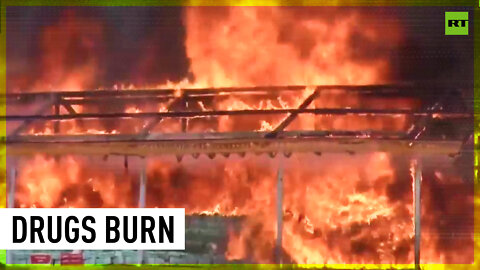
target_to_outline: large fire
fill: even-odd
[[[258,262],[273,262],[276,231],[276,173],[280,161],[285,166],[283,210],[284,214],[283,249],[291,261],[298,263],[413,263],[413,220],[412,179],[409,174],[409,164],[397,165],[407,157],[393,157],[387,153],[355,154],[293,154],[290,158],[259,156],[248,153],[245,158],[233,155],[228,158],[186,157],[179,163],[171,157],[148,160],[147,207],[185,207],[187,213],[245,216],[241,231],[232,230],[226,256],[231,260],[242,259]],[[186,30],[186,53],[191,62],[190,70],[194,78],[177,83],[159,82],[158,86],[181,88],[249,86],[346,84],[353,85],[386,83],[389,79],[389,52],[395,50],[402,40],[401,25],[389,25],[387,32],[379,26],[380,16],[354,10],[287,8],[274,7],[192,8],[184,10],[184,23]],[[85,157],[64,156],[60,157],[39,156],[22,160],[19,168],[16,204],[20,207],[135,207],[138,187],[137,174],[128,171],[108,170]],[[97,47],[102,41],[103,23],[89,21],[89,31],[79,31],[75,13],[69,12],[58,24],[47,27],[43,33],[42,43],[44,71],[34,85],[35,89],[83,90],[95,85],[100,68],[97,59],[100,53]],[[301,116],[287,128],[293,130],[378,130],[399,131],[409,129],[410,119],[404,116]],[[310,108],[346,107],[411,108],[417,106],[412,100],[397,100],[395,104],[386,103],[379,99],[366,101],[353,92],[322,92]],[[212,108],[217,110],[295,108],[315,89],[308,86],[305,91],[267,101],[253,97],[247,101],[232,97],[214,103]],[[272,130],[286,116],[270,116],[261,118],[221,116],[215,126],[218,131],[255,130]],[[434,231],[433,220],[426,222],[427,235],[422,240],[422,261],[441,263],[462,253],[461,249],[450,251],[436,247],[438,240],[429,231]],[[60,133],[79,134],[123,133],[141,128],[144,123],[114,127],[99,121],[95,128],[82,126],[76,121],[63,121],[60,126]],[[164,120],[156,131],[163,132],[181,131],[181,124]],[[69,63],[71,43],[75,43],[82,53],[75,63]],[[53,127],[35,127],[28,132],[37,134],[53,134]],[[120,109],[134,114],[145,109],[140,104]],[[197,132],[208,131],[213,127],[206,122],[191,129]],[[101,111],[102,108],[75,106],[76,110]],[[119,89],[136,89],[144,86],[114,86]],[[461,261],[470,261],[473,255],[464,254]],[[164,103],[154,110],[168,111]]]

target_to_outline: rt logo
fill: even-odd
[[[468,35],[468,12],[445,12],[445,35]]]

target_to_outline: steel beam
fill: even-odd
[[[360,116],[374,115],[372,116],[390,115],[430,116],[435,115],[453,118],[453,117],[462,118],[472,118],[474,114],[462,111],[451,111],[447,112],[441,109],[433,110],[390,109],[369,109],[337,108],[309,109],[294,109],[242,110],[229,110],[207,111],[186,111],[164,112],[149,112],[129,113],[125,112],[115,113],[86,113],[68,114],[56,115],[58,114],[42,115],[35,114],[31,115],[14,115],[0,116],[0,120],[7,121],[59,120],[88,119],[128,118],[135,119],[151,118],[155,117],[174,118],[187,118],[225,116],[272,115],[293,114],[334,115],[343,115],[356,114]]]
[[[415,194],[415,211],[414,215],[415,215],[414,221],[415,227],[415,245],[414,250],[415,266],[417,270],[420,270],[420,257],[421,235],[421,192],[422,172],[422,168],[421,159],[418,158],[416,161],[415,170],[414,188]]]
[[[140,132],[141,135],[146,136],[147,136],[154,127],[164,119],[160,117],[154,117],[156,118],[152,119],[144,125],[142,130]]]
[[[142,157],[141,162],[140,182],[139,191],[139,196],[138,207],[141,208],[145,208],[146,204],[146,186],[147,182],[146,167],[146,162]]]
[[[15,207],[14,202],[15,204],[15,193],[16,183],[17,171],[15,162],[13,162],[10,169],[9,170],[9,179],[7,189],[8,187],[8,194],[7,207],[9,208],[13,208]],[[7,265],[12,264],[13,264],[13,250],[7,250],[6,253],[6,261]]]
[[[284,130],[287,126],[293,122],[298,115],[300,113],[296,112],[292,112],[294,113],[290,113],[288,117],[283,120],[275,129],[266,135],[267,138],[272,138],[278,136],[278,134]],[[306,98],[298,108],[298,111],[305,109],[313,102],[318,95],[318,91],[314,91],[310,96]]]
[[[51,96],[51,93],[49,96],[49,100],[48,98],[43,105],[41,105],[39,109],[35,111],[34,115],[41,115],[51,108],[55,103],[56,102],[56,98]],[[27,128],[32,122],[36,120],[35,118],[30,118],[32,119],[27,119],[16,128],[12,133],[13,135],[17,135],[19,134]]]
[[[430,89],[434,90],[458,87],[473,87],[473,85],[459,85],[456,81],[456,85],[450,85],[440,82],[433,83],[414,83],[392,84],[356,85],[324,85],[310,86],[317,90],[328,91],[351,91],[384,95],[398,95],[407,96],[411,95],[417,97],[419,96],[419,89]],[[157,88],[155,89],[116,90],[95,90],[93,89],[81,91],[57,91],[55,93],[62,97],[74,97],[78,98],[89,97],[97,97],[144,96],[175,96],[177,89]],[[296,85],[276,86],[272,86],[238,87],[214,88],[188,88],[180,89],[181,92],[193,96],[198,96],[238,93],[245,93],[249,94],[261,92],[297,91],[303,91],[308,87],[304,85]],[[52,92],[42,91],[35,92],[13,93],[6,93],[7,100],[18,101],[27,100],[33,97],[51,96]]]
[[[139,193],[138,208],[145,208],[146,206],[146,187],[147,183],[146,166],[146,160],[142,158],[140,162],[141,166],[139,186]],[[138,264],[143,264],[144,262],[144,254],[143,250],[138,250]]]
[[[279,160],[277,175],[277,192],[276,196],[277,200],[276,208],[277,216],[277,230],[275,250],[275,264],[282,264],[283,250],[282,242],[283,236],[283,195],[284,183],[283,185],[284,169],[283,159],[280,155]]]
[[[411,140],[388,139],[336,138],[310,138],[290,138],[274,139],[244,138],[236,139],[232,138],[218,139],[200,139],[158,140],[90,141],[86,140],[64,142],[56,140],[31,142],[26,141],[16,142],[7,142],[7,151],[10,156],[43,154],[58,155],[70,154],[101,155],[129,155],[138,156],[172,155],[214,154],[225,154],[253,152],[258,153],[285,152],[291,153],[298,152],[310,153],[315,152],[349,153],[376,152],[385,152],[401,154],[435,154],[456,155],[461,146],[461,141],[428,141],[424,140],[418,141],[411,147]]]
[[[14,164],[12,165],[11,165],[9,177],[8,190],[8,196],[7,207],[10,208],[14,208],[15,196],[16,182],[17,172],[16,165]]]
[[[72,108],[71,104],[67,103],[64,101],[61,103],[62,105],[68,112],[69,113],[74,115],[77,114],[77,113],[73,107]]]
[[[155,104],[166,103],[177,98],[176,96],[172,95],[162,96],[158,96],[155,95],[151,96],[128,96],[114,97],[114,98],[107,96],[92,97],[78,98],[75,97],[71,98],[64,98],[63,101],[64,103],[72,105],[91,105],[100,104],[104,102],[120,104]],[[193,96],[189,96],[188,99],[190,101],[206,101],[214,99],[217,101],[228,99],[234,97],[241,98],[247,95],[243,93],[232,93],[227,95],[222,95],[206,94],[202,95],[198,94]],[[278,93],[262,92],[256,93],[249,93],[249,97],[253,96],[260,99],[274,99],[278,97]]]
[[[57,119],[53,124],[54,124],[54,133],[56,134],[60,133],[60,123]],[[58,100],[54,105],[54,115],[59,116],[60,116],[60,106],[58,102]]]
[[[194,133],[154,133],[147,136],[136,134],[78,134],[46,135],[33,135],[11,136],[7,137],[6,144],[16,143],[54,142],[103,142],[126,141],[168,141],[209,140],[236,140],[242,142],[249,139],[263,139],[268,132],[247,132],[216,132]],[[405,138],[406,133],[402,132],[376,131],[360,131],[336,130],[334,131],[287,131],[283,133],[282,139],[290,138],[294,139],[313,138],[332,138],[355,139],[399,140]]]

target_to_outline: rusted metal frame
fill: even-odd
[[[189,97],[185,94],[178,98],[177,97],[177,102],[173,102],[167,107],[168,111],[178,109],[176,110],[180,109],[180,111],[186,111],[188,108],[188,101]],[[158,117],[155,117],[146,124],[140,132],[141,136],[147,136],[154,127],[164,119],[160,116],[156,116]],[[186,133],[187,127],[187,120],[186,118],[182,118],[182,132]],[[179,104],[181,108],[174,108],[175,104]]]
[[[456,107],[460,106],[463,108],[457,109],[457,112],[462,112],[466,114],[470,114],[473,121],[473,111],[469,111],[465,103],[457,103],[463,100],[458,100],[458,96],[462,94],[454,89],[453,89],[448,92],[445,92],[441,95],[436,94],[431,96],[430,99],[436,102],[423,110],[426,111],[436,111],[440,110],[449,111],[448,109],[442,109],[446,106],[453,101]],[[426,130],[429,124],[433,117],[433,114],[427,114],[423,115],[419,115],[415,116],[415,120],[406,138],[411,138],[413,144],[415,140],[421,137]],[[468,140],[469,133],[464,139]],[[453,96],[455,99],[451,100]],[[473,133],[473,127],[472,130]]]
[[[155,89],[149,90],[145,89],[143,90],[95,90],[73,91],[37,92],[11,93],[7,93],[6,96],[7,101],[20,101],[26,99],[41,97],[47,97],[53,93],[54,93],[62,98],[75,98],[98,97],[115,97],[138,96],[151,96],[157,95],[164,96],[173,95],[176,91],[173,89]]]
[[[140,132],[141,135],[143,136],[147,136],[153,128],[163,120],[163,118],[161,117],[155,117],[155,118],[151,120],[148,122],[147,123]]]
[[[174,96],[178,90],[172,89],[139,89],[135,90],[91,90],[71,92],[65,91],[55,92],[63,98],[71,98],[75,97],[79,98],[88,97],[98,97],[105,96],[109,97],[140,96]],[[192,96],[199,95],[218,95],[234,93],[251,92],[268,92],[285,90],[283,91],[295,91],[304,90],[307,86],[271,86],[249,87],[216,88],[188,89],[181,89],[181,93],[187,93]],[[52,92],[31,92],[27,93],[7,93],[5,98],[12,100],[18,100],[25,98],[50,95]],[[331,86],[325,86],[325,89],[334,88]]]
[[[431,115],[423,115],[419,116],[414,116],[415,120],[412,126],[407,135],[407,138],[409,138],[412,140],[412,144],[426,131],[429,120],[433,119],[432,118]],[[438,100],[433,106],[434,107],[427,108],[427,110],[431,110],[438,109],[438,108],[441,104],[439,101],[443,100],[437,96],[436,95],[435,99]]]
[[[146,118],[161,117],[176,118],[216,116],[255,115],[288,114],[303,114],[328,115],[345,115],[349,114],[368,115],[402,115],[425,116],[430,116],[434,114],[460,118],[473,117],[473,113],[458,112],[454,111],[447,112],[443,110],[420,110],[398,109],[388,109],[384,110],[378,109],[360,109],[342,108],[328,109],[325,108],[321,109],[285,109],[263,110],[237,110],[233,111],[229,110],[211,111],[186,111],[164,112],[151,112],[129,113],[124,112],[118,113],[80,113],[73,115],[9,115],[1,117],[0,120],[13,121],[36,120],[66,120],[92,118],[92,119],[109,118]]]
[[[221,132],[199,133],[159,133],[147,134],[147,137],[142,134],[87,134],[75,135],[69,134],[47,135],[33,135],[11,136],[7,138],[6,143],[53,142],[104,142],[127,141],[133,142],[150,141],[177,141],[200,140],[236,140],[263,139],[268,132],[257,132],[248,131],[244,132]],[[381,131],[348,131],[338,130],[336,131],[284,131],[282,138],[292,138],[296,139],[315,138],[338,138],[361,139],[367,139],[376,140],[374,139],[393,140],[402,139],[406,136],[404,132]]]
[[[134,96],[116,97],[114,98],[106,96],[97,97],[75,98],[64,98],[63,100],[69,104],[74,105],[101,104],[101,102],[113,102],[125,104],[149,104],[163,102],[167,102],[178,97],[171,95],[169,96]],[[218,100],[226,99],[234,97],[250,97],[254,96],[259,98],[270,99],[274,99],[278,97],[278,93],[272,92],[257,92],[255,93],[233,93],[226,95],[221,95],[207,94],[203,95],[197,94],[193,94],[188,97],[189,101],[203,101],[214,98]]]
[[[292,112],[272,131],[265,136],[268,138],[272,138],[277,137],[279,133],[283,131],[287,126],[293,122],[298,115],[300,113],[296,112]],[[298,110],[302,110],[307,108],[314,100],[318,95],[318,90],[315,90],[311,95],[306,98],[298,108]]]
[[[50,93],[48,100],[33,114],[36,115],[41,115],[47,111],[58,102],[58,97],[54,95],[53,97]],[[19,134],[27,128],[32,122],[36,120],[34,116],[33,118],[23,120],[24,122],[19,125],[12,133],[12,135],[17,135]],[[8,115],[5,117],[8,118]]]
[[[246,153],[283,153],[288,155],[292,153],[346,153],[350,154],[370,152],[384,152],[404,154],[441,155],[449,155],[458,151],[461,141],[443,141],[439,140],[431,141],[419,141],[413,146],[409,146],[410,140],[378,140],[347,138],[284,138],[278,139],[253,138],[249,139],[221,139],[171,140],[163,141],[159,140],[147,141],[81,141],[61,142],[57,141],[33,142],[12,142],[5,145],[10,156],[33,155],[41,153],[53,155],[75,154],[84,155],[97,155],[101,156],[110,155],[148,156],[165,155],[236,154],[242,156]]]
[[[74,115],[78,114],[69,102],[63,99],[61,101],[62,106],[66,109],[69,114]],[[84,128],[85,124],[84,119],[77,119],[76,122],[79,128]]]
[[[69,114],[76,115],[77,113],[73,107],[72,108],[72,104],[64,100],[61,100],[61,104]]]
[[[74,98],[63,98],[63,103],[71,105],[89,105],[102,104],[102,102],[112,103],[112,102],[116,103],[127,104],[157,104],[163,102],[167,102],[175,98],[175,96],[167,96],[166,97],[160,96],[137,96],[129,97],[131,96],[121,97],[110,97],[106,96],[96,97]]]
[[[388,84],[366,85],[326,85],[312,86],[319,90],[342,90],[357,91],[369,93],[370,92],[382,94],[398,93],[401,94],[409,90],[413,92],[416,91],[418,96],[418,89],[421,88],[440,87],[445,88],[449,86],[439,84]],[[234,93],[270,92],[287,91],[303,91],[308,87],[304,85],[288,85],[286,86],[267,86],[245,87],[215,88],[190,88],[180,89],[181,92],[186,93],[192,96],[199,95],[218,95]],[[89,90],[72,92],[66,91],[54,92],[63,98],[67,97],[97,97],[106,96],[110,97],[129,96],[147,96],[151,97],[157,95],[164,95],[162,96],[174,95],[177,90],[173,89],[138,89],[136,90]],[[18,100],[25,98],[51,95],[52,92],[30,92],[26,93],[7,93],[5,98],[12,100]]]

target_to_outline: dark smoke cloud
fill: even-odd
[[[32,90],[37,80],[48,72],[45,68],[42,58],[47,48],[41,43],[46,39],[45,32],[50,27],[60,28],[69,15],[74,21],[73,26],[67,26],[66,32],[74,32],[65,37],[68,43],[68,50],[57,52],[66,54],[66,61],[61,63],[63,69],[73,69],[82,64],[86,57],[85,53],[93,54],[97,62],[98,70],[93,83],[89,83],[84,87],[111,87],[115,84],[121,83],[142,85],[163,83],[167,81],[179,81],[187,75],[188,67],[188,60],[185,54],[184,42],[185,30],[182,23],[182,9],[178,7],[164,7],[160,8],[140,7],[9,7],[7,11],[7,34],[8,38],[7,47],[7,87],[9,91],[19,91]],[[94,48],[87,49],[81,41],[93,31],[86,26],[92,23],[102,29],[103,38],[93,40]],[[56,44],[51,44],[54,50]]]

